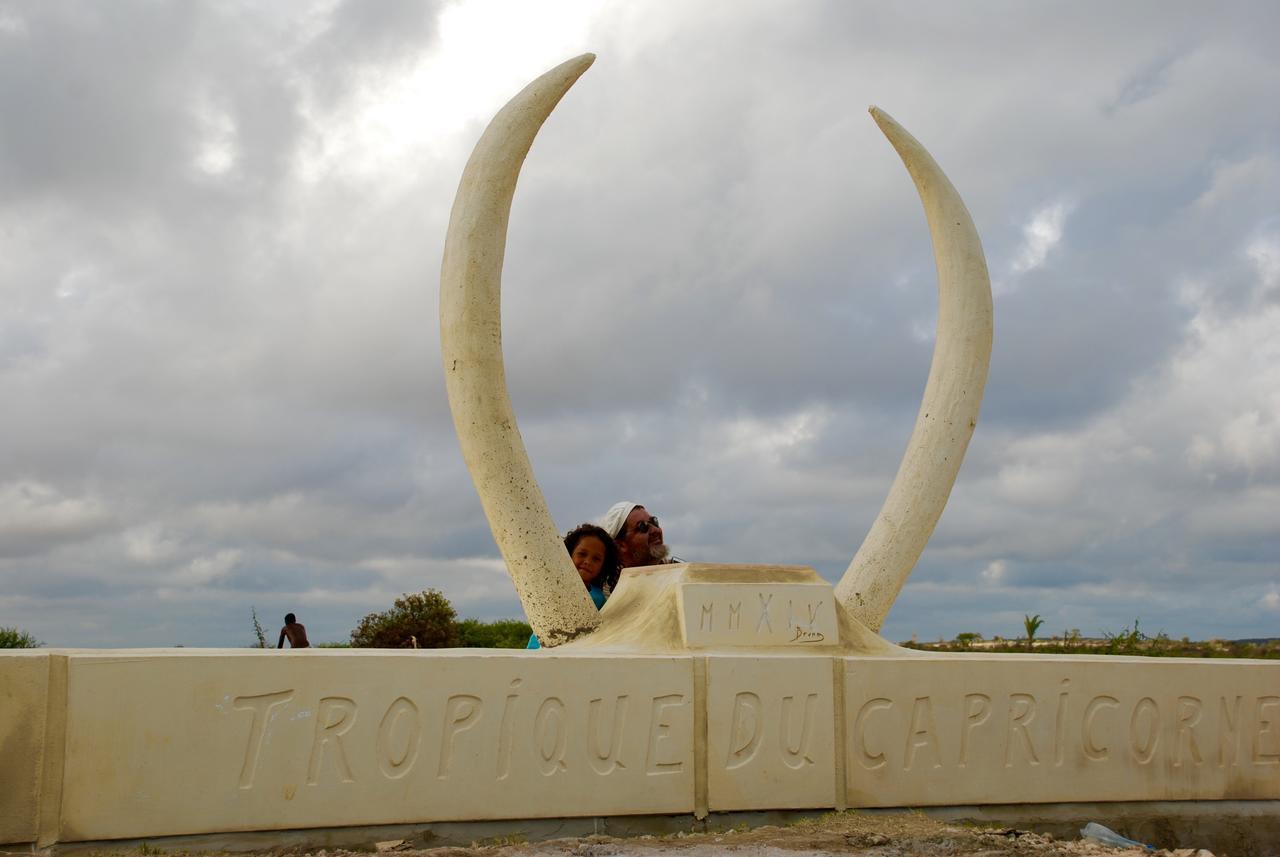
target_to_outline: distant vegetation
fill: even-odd
[[[508,619],[485,622],[475,619],[465,619],[458,623],[459,645],[464,647],[481,648],[525,648],[532,633],[531,625],[523,621]]]
[[[43,644],[31,635],[15,627],[0,627],[0,649],[12,649],[35,648],[41,647]]]
[[[440,648],[456,646],[458,641],[456,611],[446,597],[437,590],[429,589],[420,593],[405,594],[395,600],[393,609],[366,615],[351,635],[352,646],[356,648]]]
[[[432,588],[419,593],[403,595],[395,600],[391,610],[366,615],[351,635],[351,646],[357,648],[435,648],[458,647],[491,648],[524,648],[532,632],[528,624],[518,620],[501,620],[485,622],[475,619],[458,620],[455,609],[443,594]],[[339,648],[342,644],[327,644]]]
[[[1077,628],[1049,638],[1037,638],[1036,633],[1043,622],[1037,614],[1024,617],[1025,638],[1004,639],[998,636],[988,640],[973,632],[958,634],[954,640],[933,643],[905,642],[904,647],[927,651],[988,652],[1033,652],[1050,654],[1121,655],[1161,657],[1217,658],[1255,658],[1280,659],[1280,638],[1267,639],[1191,641],[1187,636],[1175,641],[1162,631],[1151,637],[1140,630],[1139,620],[1116,633],[1105,632],[1101,638],[1085,638]]]
[[[251,606],[251,611],[252,621],[255,638],[253,648],[260,648],[264,649],[269,647],[265,632],[256,613],[256,608]]]

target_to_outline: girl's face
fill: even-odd
[[[598,537],[592,536],[583,536],[578,542],[571,555],[572,562],[578,571],[583,582],[588,584],[598,576],[602,568],[606,553],[604,545]]]

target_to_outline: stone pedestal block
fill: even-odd
[[[376,651],[159,650],[99,652],[61,650],[0,656],[0,844],[132,839],[179,835],[506,819],[695,814],[752,810],[1121,801],[1280,801],[1280,662],[979,654],[924,654],[893,648],[893,655],[858,655],[797,643],[762,651],[745,645],[677,653],[604,655],[571,646],[543,652],[488,650]]]

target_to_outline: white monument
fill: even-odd
[[[835,588],[807,567],[682,564],[629,570],[598,614],[571,566],[532,473],[508,398],[502,362],[499,296],[508,215],[519,169],[543,120],[594,59],[589,54],[558,66],[529,85],[495,116],[465,169],[450,222],[441,281],[441,335],[449,396],[463,452],[519,596],[546,650],[305,651],[261,655],[251,650],[30,651],[0,654],[0,845],[38,846],[117,839],[461,821],[640,815],[693,815],[742,810],[1118,801],[1280,801],[1280,662],[924,653],[894,647],[876,633],[940,517],[976,422],[988,368],[992,331],[990,286],[978,236],[958,194],[923,147],[880,110],[871,111],[916,183],[928,217],[939,275],[940,305],[936,351],[908,452],[871,532]]]

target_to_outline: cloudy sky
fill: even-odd
[[[245,646],[254,608],[273,638],[285,611],[296,611],[316,641],[337,640],[401,593],[439,587],[466,617],[521,615],[457,448],[439,364],[437,291],[444,232],[461,168],[489,117],[546,68],[587,50],[600,57],[545,126],[528,159],[513,210],[504,284],[504,342],[512,397],[539,481],[561,530],[630,497],[660,516],[676,554],[697,561],[807,564],[836,581],[874,520],[910,435],[931,356],[937,287],[922,209],[904,169],[865,111],[880,105],[926,145],[962,193],[984,242],[995,293],[995,345],[983,413],[946,513],[883,629],[892,640],[1017,633],[1025,613],[1045,617],[1043,632],[1144,630],[1194,638],[1280,636],[1280,52],[1280,5],[1257,3],[573,2],[49,2],[0,3],[0,627],[18,625],[53,646]]]

